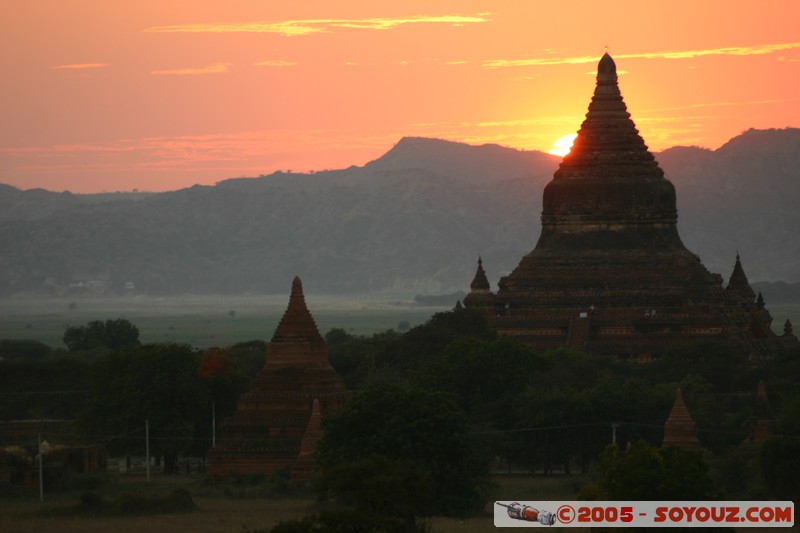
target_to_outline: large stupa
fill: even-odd
[[[566,346],[643,362],[659,355],[667,346],[708,340],[730,342],[753,358],[768,357],[798,343],[789,326],[784,336],[775,336],[770,327],[772,319],[761,297],[756,298],[746,278],[738,254],[729,284],[724,289],[722,276],[707,271],[696,254],[684,247],[677,230],[676,193],[636,128],[620,92],[615,63],[607,53],[598,64],[596,89],[572,149],[543,191],[542,230],[536,246],[509,275],[500,279],[497,293],[491,292],[482,260],[464,305],[483,309],[500,334],[512,335],[542,350]]]

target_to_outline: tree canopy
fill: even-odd
[[[616,445],[609,445],[602,454],[595,470],[598,480],[597,484],[585,486],[579,495],[579,499],[594,500],[710,500],[715,499],[719,496],[709,475],[708,467],[699,453],[691,452],[672,446],[661,448],[654,447],[642,439],[624,451]]]
[[[800,499],[800,479],[797,474],[800,470],[800,437],[773,437],[765,442],[761,451],[760,458],[761,468],[768,490],[773,497],[780,500],[790,500],[796,502]]]
[[[358,472],[385,470],[383,479],[387,487],[405,483],[417,487],[406,502],[393,502],[394,508],[413,509],[417,517],[433,514],[457,515],[475,509],[483,503],[480,490],[486,475],[486,461],[476,455],[470,436],[470,426],[466,414],[445,394],[401,387],[389,384],[372,386],[355,394],[340,412],[327,416],[323,420],[324,435],[318,445],[317,461],[322,470],[321,493],[341,497],[353,502],[371,502],[378,488],[367,488]],[[424,503],[416,499],[418,494],[430,494]]]
[[[204,453],[210,445],[210,390],[197,376],[201,354],[185,345],[158,344],[114,351],[102,357],[92,365],[90,377],[90,398],[80,418],[81,425],[87,434],[104,438],[111,453],[142,453],[145,448],[144,436],[145,420],[149,421],[152,454],[165,456],[165,470],[170,471],[170,462],[179,453]]]
[[[90,350],[98,348],[104,348],[115,349],[139,346],[139,329],[128,320],[120,318],[115,320],[109,319],[105,321],[95,320],[83,326],[70,327],[65,330],[63,341],[69,351]]]

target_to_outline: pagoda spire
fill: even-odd
[[[663,174],[639,133],[624,102],[619,86],[615,62],[607,52],[599,61],[597,69],[596,87],[584,121],[581,126],[570,153],[565,156],[559,169],[555,174],[555,178],[581,178],[592,177],[597,178],[642,177],[663,178]]]
[[[737,292],[744,299],[751,302],[757,297],[750,286],[741,264],[739,253],[737,252],[734,268],[728,283],[727,290]]]
[[[482,265],[482,259],[479,255],[477,269],[473,280],[470,285],[470,292],[466,296],[463,301],[464,306],[468,308],[485,306],[490,304],[494,297],[491,291],[490,285],[484,269]]]
[[[289,302],[287,308],[278,325],[271,340],[272,343],[318,342],[323,343],[324,341],[319,332],[315,322],[307,307],[304,296],[302,283],[299,277],[294,276]]]
[[[328,361],[327,347],[306,304],[303,292],[302,282],[299,277],[294,277],[288,305],[267,347],[267,366],[301,366],[310,364],[327,365]],[[258,383],[262,376],[260,374],[256,381]]]
[[[470,285],[471,291],[490,291],[490,285],[484,269],[482,265],[482,259],[479,255],[477,270],[474,279]]]
[[[551,246],[553,237],[574,241],[568,246],[601,246],[606,249],[616,247],[630,248],[634,242],[647,246],[666,246],[676,249],[685,249],[677,233],[677,214],[675,188],[667,179],[640,135],[628,111],[619,87],[616,66],[610,55],[606,52],[598,63],[595,91],[570,153],[563,158],[553,180],[546,185],[543,196],[542,227],[539,245]],[[575,236],[600,232],[604,232],[603,238],[581,238]]]

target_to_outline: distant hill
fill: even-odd
[[[164,193],[81,195],[34,190],[24,191],[0,184],[0,295],[23,292],[84,293],[285,293],[294,275],[300,275],[307,290],[324,293],[400,292],[410,294],[434,294],[468,289],[480,253],[492,284],[512,270],[538,239],[542,189],[558,166],[559,158],[539,152],[515,150],[494,145],[473,146],[435,139],[405,138],[382,157],[361,167],[307,174],[280,173],[254,178],[241,178]],[[800,224],[800,129],[747,131],[716,151],[680,147],[656,155],[678,192],[679,230],[687,246],[712,270],[729,277],[737,250],[751,281],[800,281],[800,240],[793,234]]]
[[[692,148],[673,148],[656,155],[668,178],[676,185],[678,200],[679,229],[687,247],[699,254],[704,263],[710,270],[721,273],[727,279],[732,269],[736,252],[740,252],[745,271],[751,281],[800,281],[800,145],[800,129],[789,128],[777,130],[748,130],[714,151]]]

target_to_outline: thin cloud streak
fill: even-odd
[[[716,102],[692,104],[681,106],[666,107],[644,110],[646,112],[659,111],[673,111],[678,110],[717,107],[732,107],[758,105],[766,105],[800,101],[800,98],[792,98],[788,99],[774,99],[733,102]]]
[[[108,67],[109,65],[105,63],[81,63],[77,64],[73,64],[59,65],[51,67],[52,69],[59,70],[70,70],[91,69],[95,69]]]
[[[523,127],[557,125],[574,122],[577,117],[564,115],[565,116],[557,116],[543,117],[528,119],[519,119],[496,121],[481,121],[475,122],[471,121],[449,122],[421,122],[409,124],[412,128],[417,128],[444,129],[449,128],[471,129],[476,128],[490,128]]]
[[[710,49],[663,52],[654,52],[630,54],[615,54],[613,58],[620,59],[686,59],[709,56],[731,55],[738,56],[763,55],[785,50],[800,49],[800,42],[761,45],[745,47],[726,47]],[[597,56],[578,56],[574,57],[548,58],[508,59],[497,59],[484,61],[482,65],[487,68],[520,67],[528,66],[561,65],[596,63]]]
[[[45,146],[0,147],[0,154],[17,174],[55,175],[66,174],[79,169],[82,174],[100,173],[133,174],[144,172],[191,174],[204,183],[213,183],[233,173],[253,176],[291,167],[299,171],[326,168],[343,168],[357,161],[356,156],[366,150],[379,156],[400,135],[396,133],[314,130],[263,130],[197,135],[125,139],[99,144],[72,144]],[[30,177],[22,181],[30,184]]]
[[[151,71],[151,75],[193,75],[216,74],[225,73],[229,71],[229,63],[215,63],[199,68],[190,68],[166,70],[157,70]]]
[[[338,19],[318,19],[292,20],[273,22],[227,23],[190,24],[148,27],[144,31],[150,33],[271,33],[287,36],[299,36],[317,33],[324,33],[329,32],[333,29],[355,29],[388,30],[404,25],[426,23],[449,24],[455,26],[460,26],[466,24],[488,22],[488,12],[473,16],[453,15],[429,16],[419,16],[396,18]]]
[[[286,67],[295,66],[299,64],[293,61],[283,60],[266,60],[255,63],[255,66],[270,67]]]

